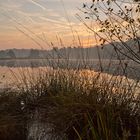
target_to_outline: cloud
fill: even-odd
[[[33,0],[27,0],[30,2],[35,5],[39,7],[43,10],[46,10],[46,7],[43,6],[37,2]]]
[[[46,33],[47,40],[54,42],[56,37],[56,34],[58,34],[64,38],[65,42],[71,42],[72,35],[70,25],[72,26],[75,31],[76,28],[76,30],[80,29],[80,26],[76,24],[80,21],[76,21],[74,16],[76,12],[76,8],[79,4],[77,3],[82,3],[82,0],[77,2],[78,1],[72,0],[62,0],[63,2],[70,20],[70,24],[68,21],[64,12],[64,8],[62,4],[61,0],[9,0],[0,0],[0,11],[1,9],[0,18],[0,23],[1,21],[0,29],[2,29],[1,38],[5,44],[3,47],[15,45],[18,47],[19,44],[19,46],[30,47],[32,43],[28,37],[26,37],[15,28],[15,26],[16,26],[22,30],[26,31],[29,35],[34,36],[23,27],[26,27],[32,31],[33,31],[35,35],[42,37],[42,33]],[[82,36],[85,32],[78,33]],[[9,43],[8,44],[6,40],[10,40],[11,42]],[[6,17],[1,14],[3,13],[8,16]],[[26,42],[26,45],[23,43]],[[13,21],[17,21],[17,23],[15,22]],[[10,27],[12,28],[7,28]]]

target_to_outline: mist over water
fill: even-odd
[[[41,74],[54,70],[59,67],[64,69],[67,68],[67,61],[61,60],[50,60],[51,62],[50,64],[48,60],[44,60],[34,59],[30,60],[26,59],[27,60],[10,60],[0,61],[0,93],[4,90],[13,87],[11,88],[16,88],[17,85],[22,84],[22,78],[23,80],[25,75],[30,80],[32,79],[30,78],[35,78]],[[135,93],[139,93],[140,89],[140,81],[138,84],[135,76],[132,78],[126,79],[125,76],[117,74],[112,77],[112,74],[115,70],[119,62],[117,61],[113,61],[112,65],[113,64],[110,68],[112,71],[107,70],[103,72],[102,73],[100,77],[103,82],[105,78],[107,82],[111,81],[114,86],[114,90],[115,92],[115,87],[118,87],[117,82],[118,84],[120,83],[116,81],[124,80],[121,82],[122,86],[131,86],[132,89],[135,88]],[[52,137],[51,133],[50,135],[51,128],[49,125],[45,125],[38,120],[40,113],[37,109],[33,115],[32,121],[28,124],[28,139],[37,139],[35,138],[42,140],[47,138],[48,139]],[[80,61],[74,60],[70,60],[69,65],[68,64],[69,69],[73,71],[78,67],[81,69],[81,73],[84,73],[88,77],[87,79],[89,83],[90,77],[91,77],[95,74],[99,73],[100,66],[98,60],[91,60],[87,62],[88,66],[86,65],[88,67],[83,67],[85,66],[83,62],[79,60]],[[108,68],[107,67],[110,62],[109,60],[106,60],[102,61],[102,65],[104,68]],[[135,67],[140,71],[139,66],[135,65]],[[137,83],[137,87],[135,87],[135,83]],[[128,75],[132,77],[134,75]],[[133,64],[134,63],[130,64],[133,65]]]
[[[1,61],[0,59],[0,90],[3,91],[3,89],[7,89],[13,87],[11,88],[16,88],[17,85],[20,84],[24,77],[25,74],[30,80],[32,78],[30,77],[35,77],[39,76],[42,72],[48,72],[48,70],[53,71],[51,70],[55,70],[58,68],[66,69],[67,68],[66,61],[62,60],[59,60],[59,64],[57,60],[51,60],[50,59],[51,63],[47,60],[34,59],[30,60],[26,59],[27,60],[7,60]],[[80,71],[81,70],[85,72],[85,73],[89,73],[90,70],[90,74],[95,74],[100,72],[100,68],[99,61],[97,60],[91,60],[85,63],[87,64],[89,64],[84,67],[84,63],[81,61],[74,60],[70,60],[69,65],[69,70],[75,70],[78,66]],[[110,80],[110,78],[114,77],[115,81],[117,76],[118,81],[119,79],[123,79],[125,81],[123,82],[126,87],[128,83],[127,83],[125,75],[123,75],[120,71],[116,71],[119,73],[114,73],[117,68],[118,63],[120,63],[116,60],[117,61],[113,61],[112,65],[108,70],[107,67],[110,62],[109,60],[104,60],[103,62],[102,60],[102,65],[104,69],[104,70],[102,73],[103,78]],[[139,65],[135,65],[136,70],[137,68],[137,72],[135,71],[129,71],[132,72],[127,75],[128,76],[127,80],[129,80],[129,84],[138,83],[137,91],[139,91],[140,84],[139,79],[140,66]],[[130,65],[133,65],[133,63],[131,62],[132,64]]]
[[[125,73],[121,66],[119,60],[114,60],[104,59],[99,62],[99,59],[90,59],[86,60],[76,59],[68,59],[70,60],[64,59],[11,59],[13,60],[7,59],[9,60],[0,60],[0,72],[1,76],[0,80],[5,81],[3,80],[7,78],[5,77],[9,77],[9,71],[14,70],[21,68],[30,68],[47,67],[51,67],[54,69],[60,68],[65,69],[84,69],[91,70],[99,72],[107,73],[113,75],[117,75],[124,76],[124,75],[131,79],[140,80],[140,74],[139,76],[140,70],[140,65],[130,60],[123,62],[123,67],[125,67],[126,62],[127,64],[127,69],[125,69]]]

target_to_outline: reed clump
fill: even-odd
[[[58,69],[60,70],[48,71],[42,77],[40,73],[33,86],[31,81],[28,87],[28,92],[24,92],[25,97],[33,101],[27,106],[33,106],[39,110],[41,118],[41,121],[51,124],[52,128],[53,135],[59,135],[63,136],[68,139],[73,140],[77,139],[88,140],[93,139],[97,140],[104,139],[102,140],[134,139],[138,140],[140,131],[140,96],[137,94],[136,96],[135,89],[136,85],[131,83],[127,78],[121,77],[117,77],[107,76],[107,75],[86,70],[62,70]],[[33,95],[37,95],[33,100],[32,100]],[[29,93],[31,98],[28,97]]]
[[[117,77],[107,76],[107,75],[86,70],[63,70],[59,69],[57,70],[49,70],[45,71],[39,70],[38,75],[28,74],[32,77],[28,78],[22,77],[20,85],[18,85],[18,89],[16,95],[8,94],[8,99],[6,96],[5,101],[1,95],[0,97],[1,103],[5,104],[8,103],[8,111],[5,110],[6,106],[5,105],[1,105],[7,114],[0,115],[1,118],[5,116],[9,116],[9,112],[13,113],[15,117],[11,119],[6,120],[7,124],[9,125],[8,121],[10,120],[11,123],[21,124],[24,122],[23,128],[18,130],[25,132],[29,122],[33,119],[34,114],[39,114],[37,119],[44,124],[50,126],[50,132],[52,136],[59,139],[78,140],[121,140],[140,140],[140,96],[136,94],[135,89],[136,85],[130,83],[130,80],[126,86],[126,81],[129,80],[122,77]],[[15,128],[14,132],[17,132],[18,127],[13,127]],[[28,133],[25,133],[24,132],[26,138]],[[8,133],[7,129],[4,130]],[[22,107],[20,106],[22,101]],[[8,129],[12,127],[10,125]],[[62,138],[58,138],[59,135]]]
[[[27,115],[22,108],[20,95],[19,95],[16,93],[11,91],[7,91],[0,94],[0,139],[3,140],[15,140],[13,139],[20,140],[25,140],[27,135]]]

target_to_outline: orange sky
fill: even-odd
[[[54,42],[52,43],[56,46],[61,46],[59,40],[58,42],[57,37],[59,37],[63,40],[63,44],[66,46],[73,45],[79,45],[78,37],[78,35],[81,41],[81,45],[85,46],[94,45],[96,44],[93,35],[87,31],[86,27],[76,18],[76,14],[81,14],[81,13],[78,9],[78,8],[82,8],[83,2],[87,2],[91,0],[77,0],[79,1],[73,0],[23,0],[1,0],[0,3],[0,32],[0,49],[21,48],[38,48],[40,49],[42,47],[46,49],[49,48],[47,43]],[[73,36],[74,33],[74,38]]]
[[[92,2],[92,0],[0,0],[0,50],[4,49],[17,48],[24,48],[28,49],[33,48],[37,48],[52,49],[49,47],[52,41],[55,47],[80,46],[84,46],[84,47],[97,45],[97,42],[95,40],[94,33],[88,30],[82,22],[76,17],[77,13],[82,19],[86,16],[78,9],[83,7],[83,3],[90,5]],[[92,30],[93,28],[95,32],[99,30],[99,26],[94,22],[91,24],[91,20],[85,20],[88,25],[92,25]],[[104,19],[106,18],[103,12],[100,10],[100,18]],[[116,7],[112,5],[113,8],[117,11]],[[61,44],[60,37],[63,42]],[[122,3],[120,1],[121,5],[122,7]],[[126,2],[125,4],[129,6]],[[79,40],[80,37],[80,42]]]

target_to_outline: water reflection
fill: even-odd
[[[0,66],[15,67],[34,67],[47,66],[47,61],[39,60],[31,59],[33,60],[27,60],[29,59],[23,60],[18,60],[14,59],[16,60],[0,60]]]
[[[3,85],[4,86],[6,87],[7,83],[8,84],[12,86],[16,85],[16,82],[18,82],[18,79],[22,78],[22,71],[28,78],[27,74],[32,74],[34,75],[30,75],[34,77],[36,76],[42,72],[47,72],[48,69],[52,70],[51,69],[50,67],[32,67],[34,68],[28,67],[15,67],[18,64],[14,64],[14,67],[9,67],[4,66],[0,67],[0,73],[1,89]],[[43,140],[48,139],[48,140],[52,138],[51,132],[51,128],[50,126],[45,124],[41,122],[39,117],[40,115],[40,110],[35,110],[35,112],[33,112],[32,119],[28,126],[28,139],[31,140],[31,139],[36,140],[34,139]],[[112,84],[114,84],[114,81],[118,81],[121,79],[125,81],[124,82],[127,87],[128,81],[130,85],[134,83],[136,81],[132,80],[126,81],[125,80],[129,80],[124,78],[123,78],[120,76],[114,76],[113,80],[111,75],[104,73],[102,73],[102,80],[106,79],[106,82],[111,81],[112,81]],[[96,73],[97,72],[86,70],[84,70],[81,72],[81,76],[83,74],[87,76],[86,80],[89,82],[92,77],[94,73]],[[116,84],[118,83],[119,85],[116,85],[116,87],[120,87],[120,82],[116,82]],[[139,87],[137,87],[137,91],[140,92]],[[7,64],[12,64],[9,60]],[[37,65],[38,65],[38,63],[34,63]],[[53,140],[55,140],[54,137]],[[124,86],[123,84],[122,87]],[[60,139],[62,138],[57,138]],[[26,64],[25,62],[24,64]],[[30,78],[30,76],[28,77]]]
[[[58,59],[60,60],[52,59],[14,59],[12,60],[0,60],[0,66],[4,67],[5,66],[11,68],[24,67],[22,68],[29,67],[35,68],[40,67],[45,67],[47,66],[52,67],[55,69],[59,67],[59,68],[66,69],[64,68],[73,69],[88,69],[96,71],[100,71],[114,75],[124,75],[131,79],[133,79],[140,80],[140,65],[135,63],[132,61],[127,62],[127,69],[124,68],[126,67],[125,64],[126,64],[124,61],[124,63],[120,65],[120,61],[116,60],[102,60],[101,64],[98,59],[81,60],[79,59],[68,59],[70,60],[64,59]]]

